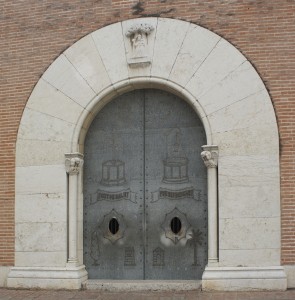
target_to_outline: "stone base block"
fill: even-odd
[[[154,290],[167,291],[171,291],[176,290],[174,291],[187,290],[198,290],[201,286],[201,280],[87,280],[83,286],[85,288],[91,290],[119,291],[150,291]]]
[[[35,268],[27,267],[12,267],[8,275],[7,282],[7,288],[22,288],[27,289],[31,288],[50,289],[80,289],[82,285],[88,278],[88,274],[85,269],[84,264],[83,266],[68,268],[69,267],[64,268],[34,267]]]
[[[287,287],[290,288],[295,288],[295,265],[285,265],[284,268],[287,275]]]
[[[202,282],[202,290],[207,291],[244,291],[283,290],[287,290],[287,278],[283,267],[207,267],[203,273]]]
[[[7,285],[7,276],[9,272],[11,267],[5,266],[0,266],[0,287],[6,287]]]

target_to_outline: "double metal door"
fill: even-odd
[[[104,107],[92,123],[85,140],[84,189],[84,263],[91,279],[200,279],[207,261],[207,219],[206,170],[200,158],[201,146],[206,144],[205,133],[201,122],[194,111],[186,102],[171,94],[157,90],[138,90],[120,96]]]

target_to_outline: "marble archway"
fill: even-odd
[[[158,18],[144,18],[124,21],[99,29],[78,41],[57,58],[39,80],[28,101],[21,120],[17,139],[16,162],[16,212],[15,221],[16,231],[15,264],[8,277],[8,287],[79,288],[87,278],[82,259],[82,222],[81,205],[83,198],[79,168],[82,157],[85,134],[91,122],[99,110],[116,96],[130,90],[150,87],[166,90],[179,96],[190,104],[202,120],[206,133],[208,147],[218,145],[218,207],[211,211],[216,215],[210,219],[218,229],[213,240],[216,254],[205,270],[202,284],[204,289],[238,290],[255,288],[270,289],[286,289],[286,277],[280,263],[280,222],[279,145],[276,119],[270,98],[262,81],[250,62],[234,47],[221,37],[199,26],[178,20]],[[65,166],[65,154],[69,154],[67,160],[70,188],[68,192]]]

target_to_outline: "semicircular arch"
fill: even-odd
[[[39,80],[26,105],[21,121],[17,138],[16,157],[16,195],[17,207],[22,207],[32,193],[39,194],[51,194],[65,196],[67,187],[64,173],[64,154],[77,151],[83,152],[84,137],[91,122],[98,111],[109,101],[118,95],[130,90],[150,87],[164,89],[181,97],[193,107],[203,122],[207,137],[207,143],[219,146],[219,249],[221,265],[230,266],[239,261],[240,251],[244,251],[243,262],[238,264],[263,266],[280,264],[280,229],[279,142],[276,118],[270,97],[261,79],[251,64],[237,49],[224,39],[210,31],[192,23],[177,20],[161,18],[146,18],[122,21],[102,28],[84,37],[69,48],[57,58]],[[147,36],[144,61],[134,61],[134,50],[127,31],[147,23],[152,29]],[[236,228],[251,228],[244,240]],[[45,212],[54,214],[56,207],[52,206]],[[17,212],[16,223],[25,221]],[[257,234],[267,235],[267,239],[257,239]],[[252,258],[255,251],[257,259]],[[61,209],[67,210],[64,204]],[[16,235],[22,234],[16,230]],[[253,232],[253,225],[257,230]]]

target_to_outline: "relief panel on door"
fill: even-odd
[[[200,156],[200,150],[202,145],[206,144],[205,133],[201,122],[195,113],[187,103],[175,96],[162,91],[149,91],[145,96],[145,195],[146,217],[146,232],[145,279],[200,279],[207,263],[207,200],[206,189],[207,185],[206,170]]]
[[[85,145],[84,192],[84,261],[90,278],[109,279],[143,279],[143,242],[142,238],[143,188],[143,152],[144,148],[143,129],[143,95],[139,92],[133,92],[116,99],[103,108],[92,123],[87,135]]]
[[[84,194],[84,261],[90,278],[105,279],[200,279],[207,260],[207,215],[206,170],[200,158],[201,145],[206,144],[204,129],[195,112],[182,100],[170,94],[157,90],[142,90],[131,92],[117,98],[110,103],[98,114],[90,128],[85,143]]]

